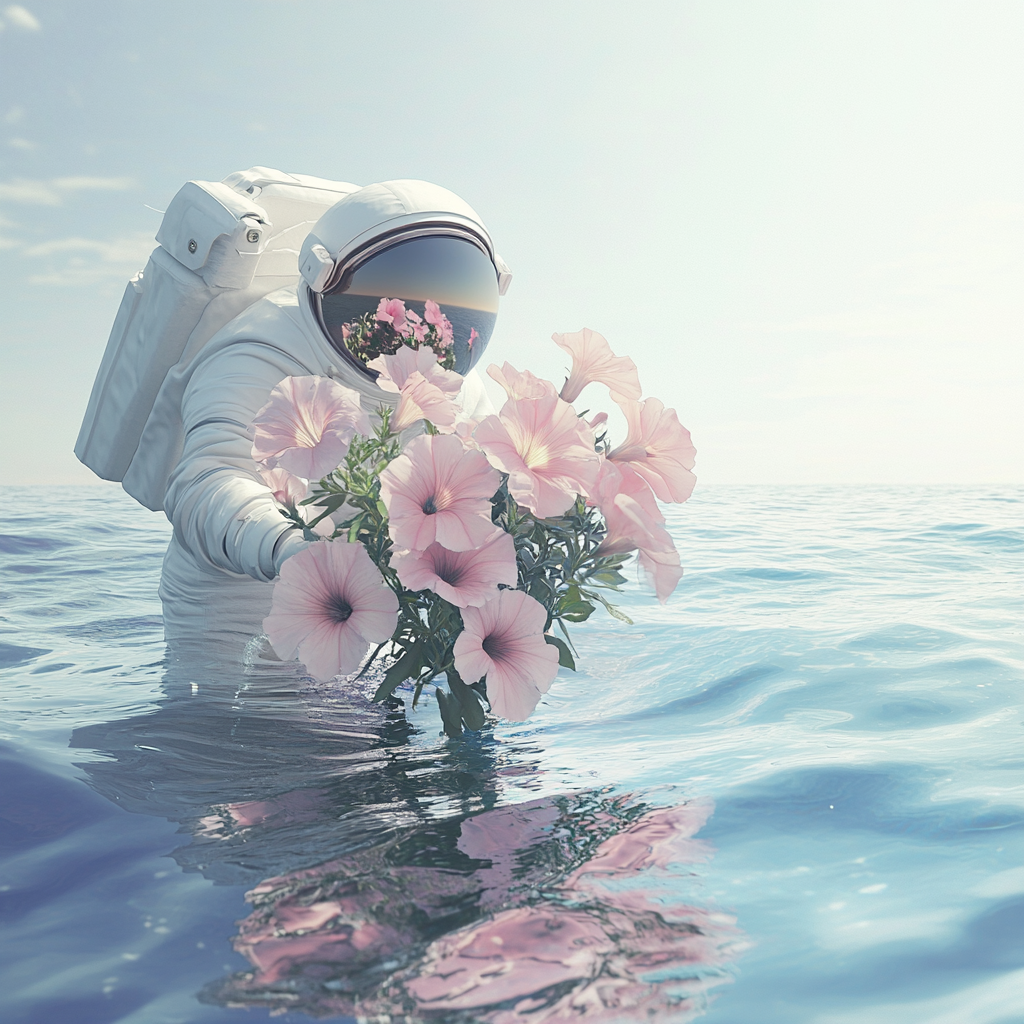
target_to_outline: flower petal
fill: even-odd
[[[511,399],[505,403],[499,415],[484,418],[474,432],[474,438],[493,464],[509,474],[509,489],[515,500],[541,518],[561,515],[572,507],[577,494],[587,494],[596,481],[601,462],[594,448],[593,433],[568,404],[553,395],[537,399]]]
[[[697,480],[692,472],[696,453],[688,431],[680,424],[674,410],[665,408],[659,400],[653,398],[640,402],[616,398],[627,419],[628,430],[626,440],[608,455],[610,460],[621,463],[628,462],[636,473],[644,477],[660,500],[682,503],[688,499]]]
[[[435,541],[453,552],[479,547],[497,531],[490,519],[490,500],[500,485],[500,477],[479,451],[467,450],[458,437],[451,435],[421,435],[410,441],[403,453],[381,473],[381,497],[389,513],[389,529],[392,540],[400,548],[423,550]]]
[[[348,449],[349,442],[356,433],[366,434],[370,432],[369,416],[361,407],[358,393],[328,378],[316,376],[285,377],[270,393],[270,400],[253,418],[254,438],[252,454],[255,461],[265,463],[268,468],[280,467],[304,479],[320,479],[339,465]]]
[[[274,589],[271,612],[264,621],[264,628],[279,656],[288,660],[297,653],[311,674],[320,680],[355,670],[368,650],[370,641],[382,642],[391,636],[397,623],[398,601],[361,545],[335,541],[312,544],[285,561]]]
[[[515,721],[522,721],[532,712],[542,692],[546,692],[558,671],[558,651],[544,640],[543,629],[547,615],[542,605],[523,591],[504,589],[480,608],[466,608],[463,612],[464,629],[454,644],[455,668],[463,678],[475,682],[485,675],[489,702],[497,714]]]
[[[604,383],[615,396],[638,400],[642,393],[636,366],[631,359],[614,355],[607,341],[602,335],[585,328],[580,332],[552,335],[553,341],[572,355],[572,370],[559,395],[566,402],[573,402],[588,383],[595,382]]]

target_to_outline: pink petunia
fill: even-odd
[[[380,475],[382,499],[389,513],[391,538],[397,547],[422,551],[435,541],[451,551],[464,551],[480,547],[497,531],[491,520],[491,498],[500,486],[500,477],[480,452],[468,450],[454,435],[420,435],[411,441],[400,456],[390,463]]]
[[[626,440],[609,454],[609,459],[619,463],[627,463],[648,482],[660,500],[681,503],[689,499],[697,480],[692,471],[696,453],[688,431],[680,424],[674,410],[666,409],[658,399],[651,398],[641,402],[617,399],[627,419],[628,430]]]
[[[603,459],[596,485],[591,494],[591,500],[599,509],[606,522],[607,532],[600,548],[600,554],[613,554],[631,551],[641,547],[665,550],[672,549],[672,541],[664,526],[664,517],[648,484],[626,464],[621,466]]]
[[[412,325],[408,322],[407,312],[403,301],[399,299],[381,298],[375,313],[375,319],[379,322],[389,324],[398,333],[408,336],[412,331]]]
[[[600,460],[594,449],[594,434],[577,416],[572,407],[553,394],[537,399],[509,399],[498,415],[487,416],[477,427],[474,437],[491,462],[509,475],[508,488],[516,501],[542,518],[561,515],[573,506],[577,493],[586,495],[594,484],[600,467]]]
[[[675,589],[683,575],[678,552],[674,548],[670,551],[651,550],[640,548],[638,554],[639,560],[649,581],[653,587],[660,603],[664,604]]]
[[[261,476],[271,491],[275,500],[284,505],[294,508],[307,497],[309,488],[307,481],[292,474],[281,468],[268,469],[260,464],[258,468]]]
[[[636,367],[631,359],[614,355],[606,339],[601,335],[588,329],[579,332],[553,335],[553,341],[572,355],[572,369],[559,395],[565,402],[572,402],[590,382],[604,383],[615,396],[638,400],[642,392]]]
[[[307,482],[281,468],[267,469],[263,466],[259,466],[260,475],[271,491],[274,498],[281,504],[296,510],[307,523],[321,514],[324,510],[312,505],[299,505],[309,495],[309,486]],[[326,516],[311,529],[323,537],[328,537],[334,532],[335,524],[330,516]]]
[[[428,298],[425,302],[425,314],[424,318],[426,322],[439,328],[446,318],[442,312],[438,303]]]
[[[607,533],[598,550],[598,554],[607,555],[637,550],[640,562],[661,603],[665,603],[674,590],[683,574],[678,553],[670,535],[664,525],[664,518],[648,485],[628,464],[619,465],[604,460],[592,498],[606,521]]]
[[[532,713],[542,693],[547,692],[558,671],[558,653],[555,647],[546,643],[543,635],[548,615],[543,605],[522,591],[504,589],[482,606],[463,608],[462,615],[465,628],[456,640],[454,647],[455,668],[466,682],[473,683],[486,676],[488,699],[495,714],[513,721],[523,721]]]
[[[282,565],[280,576],[274,587],[272,609],[262,624],[277,654],[285,660],[298,656],[313,677],[323,680],[355,671],[373,643],[382,643],[390,638],[397,624],[398,600],[361,544],[335,541],[315,543],[295,554]]]
[[[376,383],[381,389],[394,393],[400,392],[413,373],[419,373],[430,383],[441,390],[448,398],[453,399],[458,396],[464,384],[464,378],[456,372],[445,369],[438,364],[436,353],[429,347],[414,348],[403,344],[396,353],[379,356],[367,364],[369,368],[375,370],[380,374]]]
[[[252,454],[255,461],[265,463],[268,468],[280,467],[302,478],[318,480],[337,467],[342,462],[354,434],[370,434],[369,416],[361,407],[358,393],[325,376],[287,377],[270,392],[270,400],[257,414],[253,422],[255,433]]]
[[[467,449],[479,451],[481,450],[474,437],[473,434],[479,421],[466,415],[464,411],[460,412],[452,429],[452,433],[459,438]]]
[[[426,420],[439,428],[453,428],[459,411],[443,392],[418,372],[414,372],[407,379],[401,390],[401,396],[396,411],[390,422],[392,432],[399,433],[421,420]]]
[[[518,371],[506,361],[500,368],[495,364],[491,364],[487,369],[488,375],[504,388],[509,399],[534,399],[557,395],[554,385],[550,382],[537,377],[529,371]]]
[[[515,587],[518,577],[514,542],[511,535],[504,532],[496,532],[492,539],[477,549],[459,552],[450,551],[435,542],[423,551],[401,551],[392,555],[391,564],[404,586],[413,591],[430,590],[459,608],[480,607],[496,594],[498,584]]]
[[[439,327],[440,337],[440,345],[442,349],[447,349],[451,347],[454,341],[454,333],[452,325],[446,316],[442,316],[442,321]]]

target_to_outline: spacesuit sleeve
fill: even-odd
[[[192,375],[182,399],[183,453],[170,478],[164,506],[179,542],[199,561],[233,573],[246,574],[264,582],[275,578],[283,560],[307,545],[298,531],[290,529],[270,491],[261,478],[251,454],[253,417],[268,402],[270,391],[285,377],[310,372],[274,347],[256,342],[236,342],[203,360]]]

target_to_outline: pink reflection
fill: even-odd
[[[527,907],[506,911],[468,929],[439,940],[428,948],[419,976],[408,981],[405,988],[424,1009],[442,1006],[447,1010],[474,1009],[526,995],[568,981],[587,979],[595,974],[602,960],[615,946],[597,921],[586,913],[555,907]]]
[[[732,918],[686,902],[690,865],[707,860],[714,851],[695,836],[714,809],[708,800],[646,810],[627,799],[580,794],[500,808],[464,820],[450,855],[452,869],[392,863],[399,840],[314,868],[267,880],[247,895],[255,909],[240,925],[234,944],[255,969],[211,987],[205,997],[227,1005],[295,1009],[315,1017],[401,1015],[411,1022],[455,1017],[494,1024],[533,1021],[689,1020],[706,1009],[709,989],[732,980],[725,967],[746,945]]]
[[[577,884],[586,876],[622,877],[626,873],[653,868],[666,869],[673,863],[683,864],[705,861],[711,856],[711,849],[705,842],[691,838],[706,822],[714,809],[711,801],[698,801],[689,804],[656,809],[642,816],[627,829],[602,843],[595,856],[582,865],[565,883],[570,887]]]
[[[217,811],[200,819],[198,826],[193,830],[195,835],[217,839],[226,839],[232,830],[248,828],[260,825],[268,825],[272,827],[309,822],[319,819],[329,804],[329,795],[326,790],[314,789],[299,789],[267,800],[241,802],[224,805]]]
[[[481,902],[487,906],[500,905],[507,896],[507,891],[513,881],[516,853],[536,844],[547,838],[562,812],[548,798],[497,809],[467,819],[462,823],[457,848],[475,860],[491,860],[491,866],[476,870],[476,875],[485,889]]]
[[[284,978],[296,967],[309,962],[321,964],[349,964],[371,960],[388,951],[409,941],[410,936],[397,929],[378,924],[369,918],[367,902],[357,897],[304,905],[291,900],[283,900],[275,907],[272,915],[262,920],[254,920],[254,915],[241,922],[239,935],[234,942],[235,949],[247,957],[257,969],[261,984],[271,984]]]

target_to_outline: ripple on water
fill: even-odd
[[[59,551],[72,545],[72,541],[55,537],[45,537],[16,534],[0,534],[0,554],[9,555],[13,554],[20,555],[30,554],[38,557],[46,553]]]
[[[448,968],[469,971],[468,943],[527,934],[510,927],[521,919],[555,935],[559,922],[610,951],[611,922],[728,957],[674,965],[689,1008],[655,1020],[684,1020],[706,1010],[709,1024],[866,1024],[939,1020],[1001,1024],[1022,1017],[1024,809],[1021,725],[1020,489],[699,488],[691,503],[666,510],[688,574],[664,608],[632,581],[620,599],[636,626],[597,616],[574,631],[581,672],[561,674],[531,721],[451,744],[441,738],[434,699],[386,713],[336,683],[313,687],[287,665],[222,652],[195,660],[165,657],[156,584],[170,528],[111,488],[0,492],[0,730],[21,746],[0,753],[0,909],[9,930],[0,957],[0,998],[14,1021],[238,1021],[237,1011],[196,1002],[196,993],[264,1015],[296,1004],[334,1017],[360,976],[330,957],[358,932],[372,944],[392,940],[366,923],[412,925],[431,972],[409,983],[425,992]],[[629,916],[625,902],[652,896],[609,883],[620,919],[596,905],[558,904],[544,884],[581,853],[613,801],[654,799],[711,815],[663,880],[660,908],[679,906],[679,919]],[[497,841],[485,858],[459,861],[462,823],[514,806],[528,832],[530,813],[559,824],[539,840]],[[493,929],[474,903],[487,891],[504,893],[489,913],[509,930]],[[569,792],[593,810],[550,809]],[[616,959],[594,960],[580,959],[608,978]],[[715,987],[713,1004],[693,996],[700,985]],[[301,968],[301,949],[319,950],[316,962]]]
[[[0,669],[31,661],[50,652],[49,649],[21,646],[0,641]]]
[[[976,802],[965,800],[934,801],[934,787],[942,772],[899,763],[874,765],[869,768],[821,767],[780,771],[767,779],[743,786],[720,802],[709,832],[716,842],[725,846],[727,835],[781,831],[795,835],[802,832],[831,833],[836,830],[855,830],[891,836],[904,836],[931,843],[944,843],[972,832],[999,830],[1011,838],[1024,834],[1024,811],[1018,806],[980,808]]]
[[[118,641],[142,636],[149,638],[157,637],[162,639],[162,617],[157,615],[121,617],[101,619],[67,627],[64,631],[67,636],[95,641],[108,640]]]

